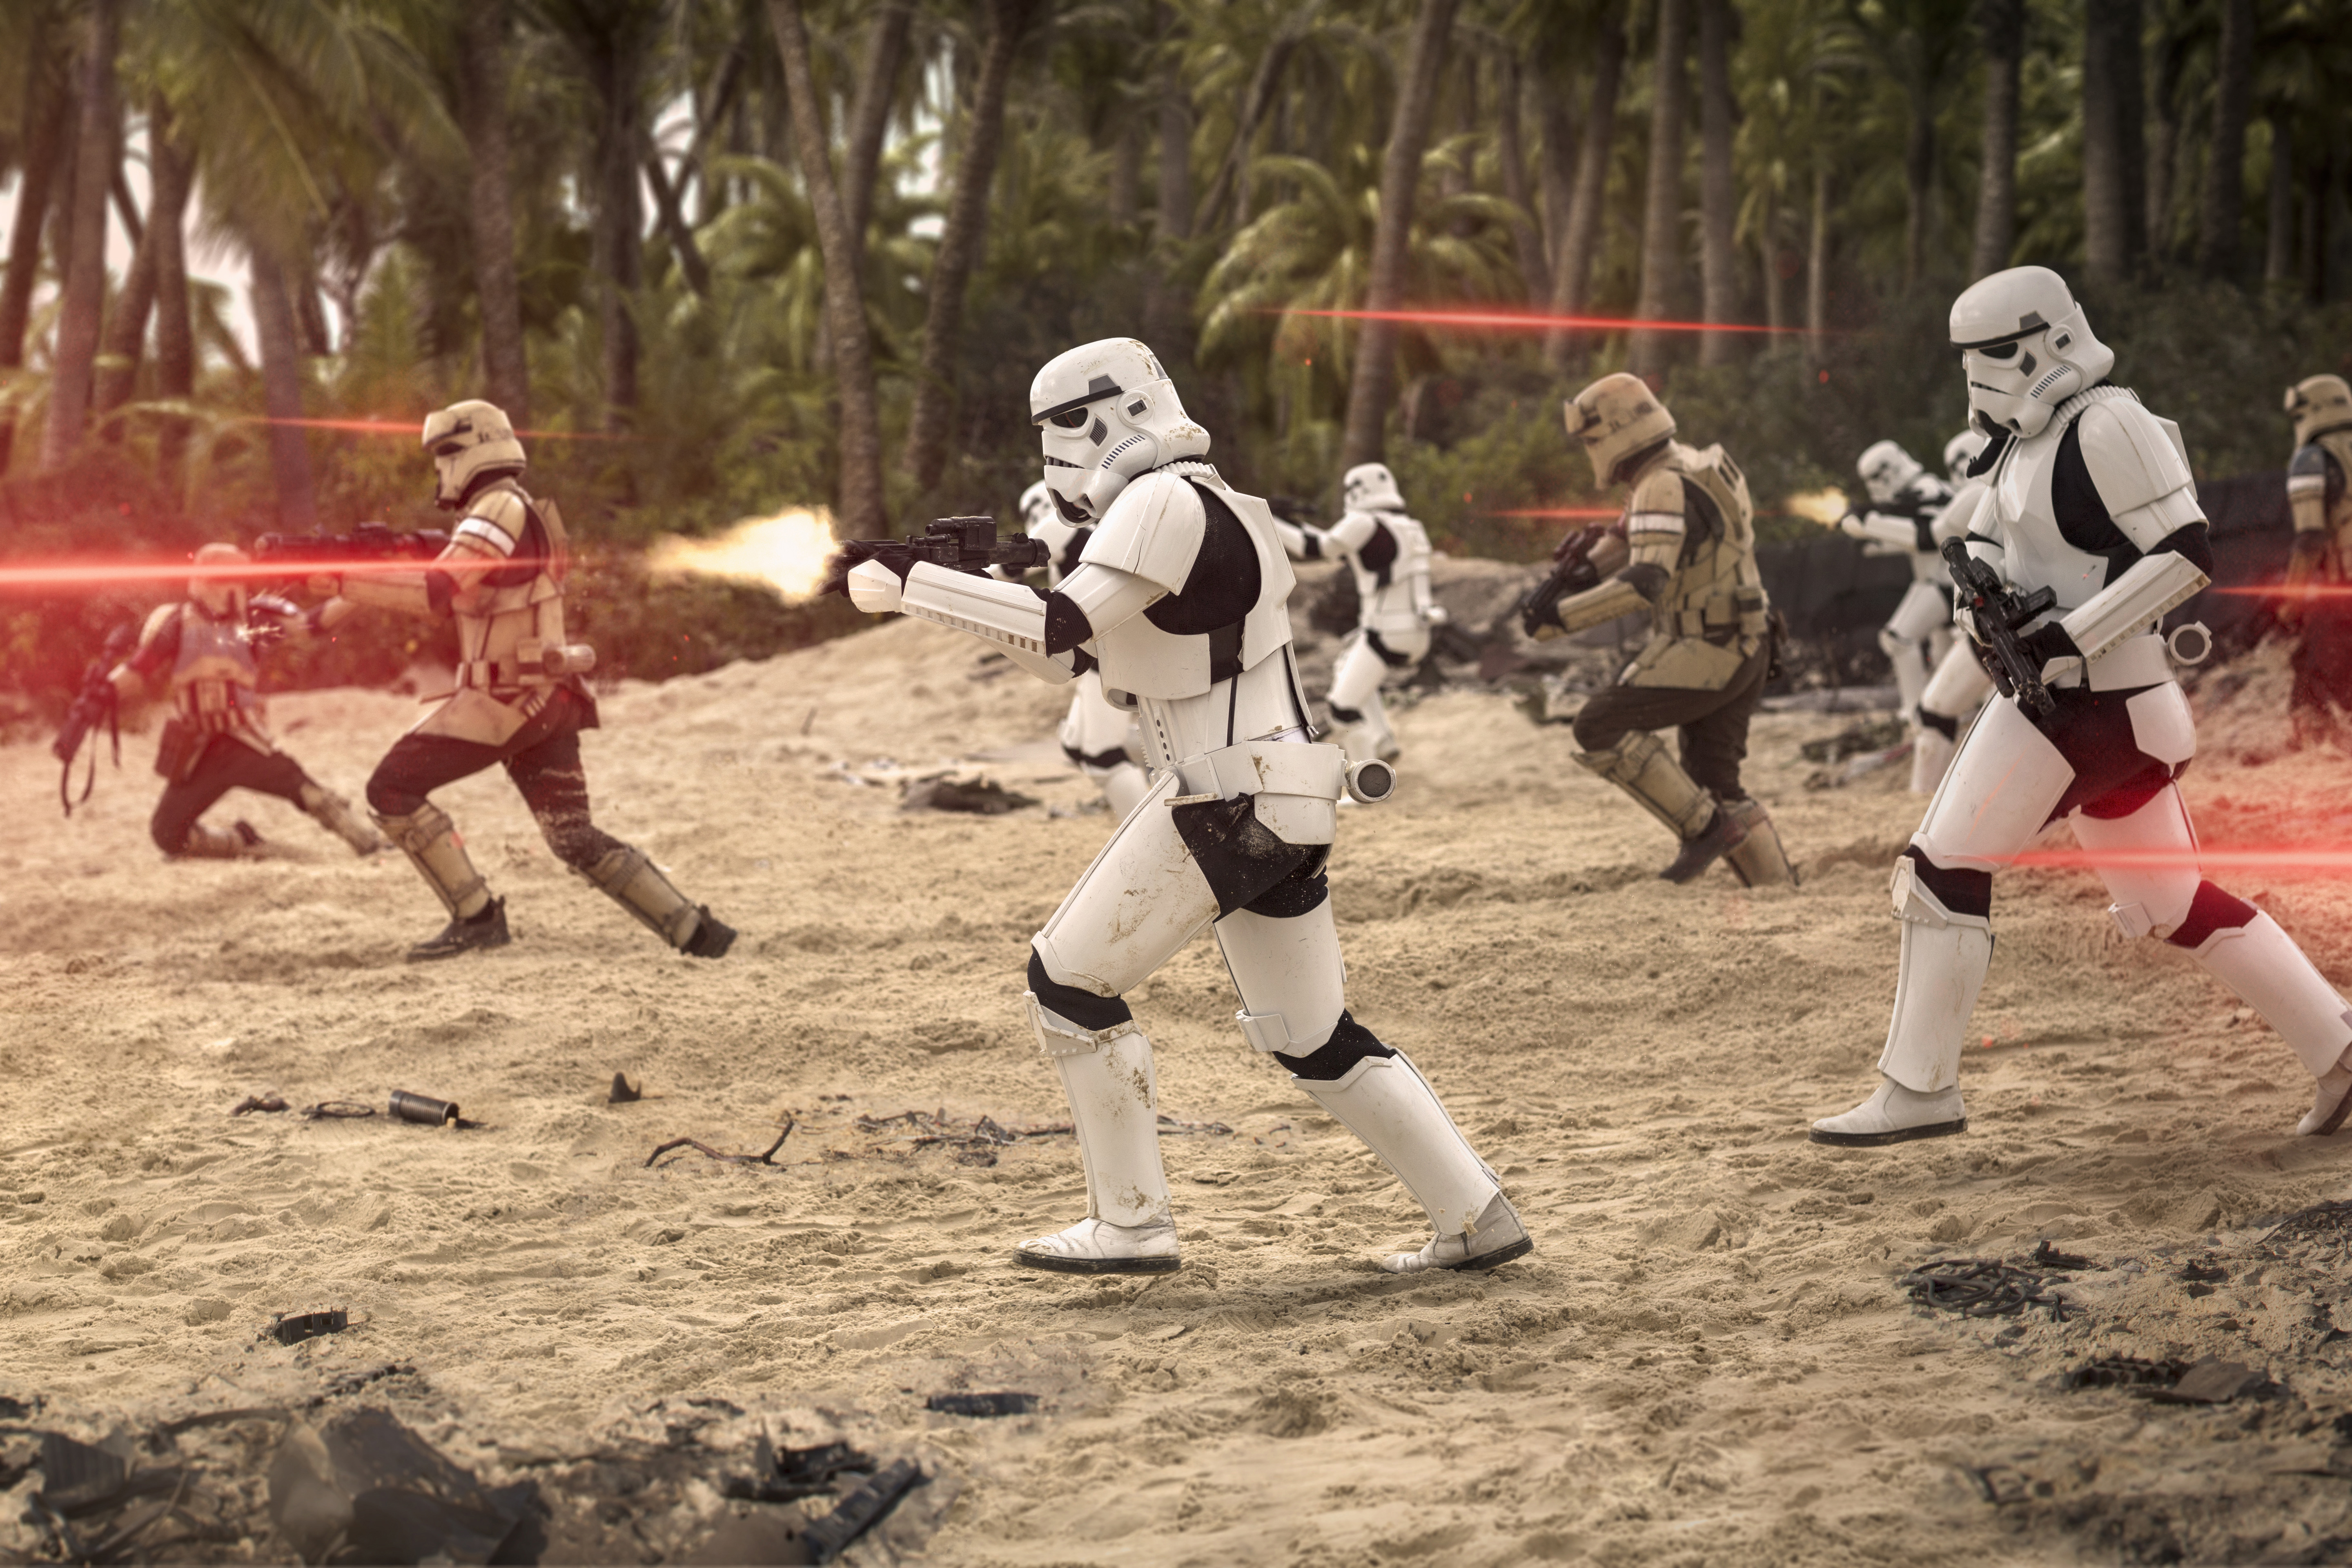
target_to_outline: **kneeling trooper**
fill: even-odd
[[[1995,698],[1968,736],[1893,877],[1893,904],[1903,929],[1894,1014],[1879,1064],[1882,1085],[1856,1110],[1813,1123],[1814,1142],[1867,1146],[1961,1132],[1968,1125],[1957,1079],[1967,1025],[1992,954],[1991,875],[2061,816],[2095,863],[2115,900],[2108,912],[2128,937],[2156,936],[2187,951],[2274,1026],[2319,1084],[2298,1133],[2334,1133],[2352,1105],[2352,1010],[2272,918],[2199,877],[2195,837],[2176,781],[2196,749],[2191,711],[2171,673],[2158,622],[2207,584],[2212,557],[2178,429],[2105,378],[2115,362],[2055,272],[2031,266],[1993,274],[1961,294],[1950,311],[1950,338],[1961,350],[1973,417],[1994,440],[1986,489],[1967,494],[1969,551],[2021,592],[2051,587],[2056,606],[2024,632],[2056,704],[2049,716],[2031,712],[2014,698]]]
[[[1429,652],[1432,627],[1444,623],[1447,612],[1433,601],[1430,578],[1432,550],[1424,526],[1409,515],[1392,472],[1381,463],[1352,467],[1342,479],[1343,516],[1328,531],[1276,521],[1276,531],[1293,559],[1344,558],[1354,575],[1360,604],[1359,624],[1338,658],[1326,699],[1339,742],[1350,762],[1396,759],[1400,752],[1380,694],[1384,683],[1420,664]]]
[[[1341,789],[1375,800],[1393,786],[1386,763],[1347,764],[1339,747],[1314,743],[1295,667],[1286,601],[1295,580],[1265,500],[1232,490],[1202,458],[1210,446],[1147,346],[1118,338],[1075,348],[1047,363],[1032,384],[1033,421],[1041,427],[1046,482],[1063,516],[1094,525],[1079,562],[1043,600],[1024,586],[917,563],[903,581],[879,561],[852,570],[846,587],[866,612],[899,611],[973,633],[1048,682],[1098,668],[1110,698],[1138,713],[1156,782],[1032,942],[1026,1004],[1041,1050],[1055,1062],[1071,1105],[1089,1197],[1089,1217],[1018,1247],[1019,1263],[1075,1273],[1164,1273],[1178,1268],[1178,1243],[1159,1148],[1151,1048],[1122,998],[1205,926],[1213,928],[1244,1007],[1236,1016],[1244,1038],[1290,1069],[1294,1082],[1383,1158],[1425,1208],[1437,1234],[1424,1247],[1386,1259],[1390,1271],[1491,1268],[1532,1249],[1518,1216],[1414,1065],[1349,1016],[1325,873]]]

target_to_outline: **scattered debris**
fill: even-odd
[[[7,1395],[0,1395],[0,1420],[17,1421],[26,1419],[38,1413],[46,1405],[46,1397],[37,1394],[28,1401]]]
[[[2098,1357],[2061,1375],[2059,1388],[2070,1393],[2084,1388],[2170,1389],[2189,1369],[2189,1363],[2176,1359],[2152,1360],[2117,1355]]]
[[[274,1095],[265,1096],[248,1096],[231,1109],[228,1114],[234,1117],[255,1112],[274,1113],[285,1111],[289,1108],[283,1099]]]
[[[2197,1284],[2209,1284],[2227,1281],[2231,1277],[2228,1268],[2215,1262],[2203,1258],[2193,1260],[2183,1266],[2177,1278],[2185,1283]]]
[[[88,1445],[55,1431],[43,1432],[38,1466],[43,1478],[31,1518],[47,1526],[67,1561],[101,1563],[129,1560],[153,1561],[169,1547],[193,1542],[227,1542],[238,1540],[239,1531],[224,1521],[209,1498],[191,1498],[186,1471],[180,1468],[140,1468],[134,1463],[135,1451],[127,1438],[110,1439],[106,1447]],[[180,1525],[175,1533],[151,1537],[149,1532],[169,1520]],[[167,1501],[141,1502],[168,1493]]]
[[[831,1491],[835,1477],[846,1473],[872,1474],[877,1467],[873,1458],[845,1442],[836,1441],[799,1448],[774,1449],[763,1436],[755,1449],[753,1476],[728,1478],[721,1489],[726,1497],[765,1503],[782,1503]]]
[[[1041,804],[1036,798],[1009,791],[992,780],[960,780],[949,776],[916,780],[906,784],[901,802],[902,811],[932,810],[991,816],[1005,814]]]
[[[2242,1394],[2258,1394],[2272,1386],[2269,1378],[2240,1363],[2208,1356],[2189,1367],[2170,1387],[2147,1391],[2147,1396],[2159,1403],[2219,1405],[2229,1403]]]
[[[2028,1261],[2035,1267],[2063,1271],[2080,1271],[2095,1269],[2098,1266],[2086,1257],[2055,1250],[2047,1239],[2042,1239]]]
[[[1799,749],[1803,759],[1819,763],[1841,763],[1855,755],[1883,752],[1904,741],[1906,730],[1901,720],[1891,716],[1866,721],[1850,726],[1832,736],[1805,742]]]
[[[378,1113],[373,1107],[354,1102],[329,1100],[303,1108],[299,1113],[305,1120],[335,1119],[360,1119],[373,1117]]]
[[[1986,1502],[1997,1506],[2005,1506],[2026,1501],[2030,1494],[2030,1479],[2011,1466],[1995,1464],[1983,1467],[1967,1467],[1966,1470],[1983,1493]]]
[[[537,1487],[528,1480],[492,1489],[443,1456],[388,1412],[376,1407],[341,1413],[318,1428],[292,1420],[269,1465],[269,1510],[282,1535],[309,1561],[321,1561],[332,1551],[339,1561],[362,1563],[490,1562],[536,1511]]]
[[[2342,1239],[2352,1231],[2352,1200],[2323,1202],[2288,1215],[2262,1240],[2264,1247],[2274,1247],[2284,1244],[2326,1239]]]
[[[623,1072],[617,1071],[614,1075],[608,1096],[608,1103],[613,1104],[637,1102],[644,1099],[641,1087],[631,1087]]]
[[[276,1314],[261,1337],[275,1339],[279,1344],[289,1346],[315,1337],[341,1331],[352,1325],[349,1313],[345,1308],[296,1314]]]
[[[2017,1267],[1988,1259],[1939,1259],[1904,1275],[1899,1281],[1917,1305],[1977,1318],[2017,1315],[2034,1306],[2047,1309],[2054,1321],[2065,1321],[2068,1303],[2050,1289],[2044,1277]]]
[[[862,1113],[852,1124],[859,1131],[872,1136],[902,1125],[908,1131],[898,1140],[915,1149],[941,1145],[951,1150],[956,1163],[987,1168],[997,1164],[998,1150],[1031,1138],[1073,1134],[1075,1125],[1067,1123],[1024,1129],[1007,1129],[985,1114],[970,1122],[951,1120],[943,1108],[932,1113],[911,1110],[886,1117]]]
[[[775,1163],[773,1157],[782,1148],[797,1124],[788,1117],[776,1140],[763,1152],[757,1154],[727,1154],[692,1138],[678,1138],[660,1144],[649,1155],[645,1164],[649,1169],[665,1154],[682,1148],[690,1148],[714,1160],[729,1163],[773,1166]]]
[[[931,1394],[926,1401],[927,1410],[949,1415],[984,1418],[992,1418],[1032,1413],[1038,1405],[1038,1396],[1028,1393],[1006,1391],[989,1393],[947,1393]]]
[[[1214,1136],[1231,1136],[1234,1131],[1228,1125],[1214,1121],[1181,1121],[1160,1113],[1157,1118],[1157,1130],[1160,1136],[1181,1135],[1199,1133]],[[1056,1128],[1049,1131],[1064,1131],[1066,1129]]]
[[[460,1121],[459,1109],[456,1103],[412,1091],[394,1090],[390,1097],[389,1112],[392,1119],[406,1122],[436,1126]]]
[[[908,1492],[925,1479],[915,1461],[901,1458],[845,1498],[832,1512],[805,1528],[801,1538],[814,1563],[830,1563],[888,1513]]]

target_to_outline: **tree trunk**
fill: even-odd
[[[1830,180],[1826,168],[1816,168],[1813,176],[1809,232],[1806,299],[1807,362],[1816,365],[1822,362],[1827,330]]]
[[[2015,243],[2019,113],[2025,14],[2023,0],[1982,0],[1979,13],[1986,68],[1981,138],[1980,178],[1969,274],[1972,280],[2006,268]]]
[[[905,458],[906,470],[926,492],[938,486],[948,458],[964,293],[984,244],[989,192],[1002,144],[1008,82],[1034,0],[989,0],[990,27],[946,219],[929,284],[925,326]]]
[[[1422,0],[1400,76],[1399,91],[1384,159],[1364,306],[1367,310],[1393,310],[1402,301],[1415,195],[1457,0]],[[1340,465],[1342,469],[1382,458],[1386,420],[1394,388],[1397,322],[1367,319],[1362,324],[1350,386]]]
[[[107,418],[131,399],[156,288],[156,250],[165,223],[163,158],[151,155],[152,184],[151,209],[134,248],[131,265],[102,329],[92,397],[93,412],[104,440],[119,444],[122,435],[122,422]]]
[[[510,184],[506,67],[507,0],[475,0],[460,9],[465,37],[458,53],[460,109],[469,155],[468,217],[481,331],[481,366],[487,399],[503,410],[517,429],[530,426],[529,375],[520,310]]]
[[[2172,259],[2175,249],[2175,205],[2181,152],[2179,132],[2181,117],[2179,100],[2183,52],[2177,40],[2167,38],[2158,41],[2151,108],[2154,131],[2147,152],[2145,252],[2158,268]]]
[[[1641,279],[1634,315],[1638,321],[1660,321],[1671,316],[1681,287],[1682,237],[1681,232],[1685,127],[1687,114],[1685,58],[1688,50],[1690,0],[1658,0],[1652,118],[1641,258]],[[1651,376],[1662,372],[1666,363],[1668,334],[1636,327],[1630,335],[1629,367],[1637,375]]]
[[[1521,70],[1516,58],[1506,61],[1496,107],[1499,117],[1498,151],[1504,194],[1517,210],[1511,219],[1512,238],[1523,281],[1523,292],[1530,303],[1540,303],[1549,291],[1541,238],[1534,218],[1534,199],[1528,184],[1522,138],[1523,89]]]
[[[2283,115],[2271,120],[2270,163],[2266,195],[2266,227],[2263,279],[2267,286],[2283,286],[2294,280],[2297,270],[2294,243],[2294,212],[2296,193],[2292,132]]]
[[[2204,184],[2198,258],[2200,271],[2208,277],[2234,279],[2241,270],[2244,143],[2251,103],[2254,24],[2252,0],[2221,0],[2221,25],[2218,49],[2213,124]]]
[[[119,0],[89,0],[88,45],[80,64],[79,119],[70,211],[72,258],[64,283],[39,468],[46,473],[63,466],[79,447],[87,426],[107,282],[105,247],[109,191],[118,151],[119,115],[114,86],[120,20]]]
[[[257,338],[260,351],[266,409],[269,420],[269,447],[278,501],[278,521],[282,530],[297,532],[315,531],[319,521],[306,431],[291,422],[303,417],[303,370],[286,271],[267,242],[257,239],[250,243],[250,290]]]
[[[1737,197],[1733,163],[1734,103],[1727,72],[1733,20],[1729,0],[1697,0],[1701,92],[1702,163],[1702,241],[1703,320],[1711,323],[1730,323],[1739,315],[1735,228]],[[1700,364],[1717,365],[1731,363],[1738,342],[1737,334],[1719,332],[1701,336]]]
[[[1592,91],[1580,143],[1575,180],[1560,238],[1554,250],[1552,308],[1555,314],[1572,317],[1586,310],[1591,272],[1599,240],[1614,132],[1614,118],[1629,44],[1625,0],[1607,0],[1601,21]],[[1546,364],[1557,374],[1567,370],[1580,335],[1568,330],[1556,330],[1546,335]]]
[[[866,231],[871,213],[876,183],[913,12],[912,0],[888,0],[877,14],[868,32],[867,47],[851,114],[842,181],[845,215],[861,262]]]
[[[1933,83],[1921,80],[1907,94],[1909,110],[1905,151],[1906,205],[1904,279],[1906,290],[1917,288],[1924,277],[1934,223],[1934,175],[1937,155]]]
[[[592,265],[596,276],[607,427],[619,431],[627,427],[636,403],[639,347],[632,305],[642,282],[642,211],[640,198],[640,154],[646,134],[637,114],[642,62],[630,42],[610,31],[596,40],[590,64],[599,110],[594,137],[595,220],[592,234]]]
[[[1781,274],[1780,247],[1782,212],[1776,194],[1768,194],[1759,242],[1759,261],[1762,268],[1764,298],[1767,325],[1777,332],[1787,326],[1786,280]]]
[[[1143,136],[1141,120],[1130,113],[1120,115],[1118,139],[1113,145],[1108,199],[1108,213],[1114,223],[1133,224],[1139,216],[1139,186]]]
[[[1157,111],[1159,148],[1156,226],[1151,266],[1147,276],[1144,307],[1145,332],[1164,364],[1190,368],[1190,310],[1173,275],[1182,242],[1190,238],[1192,216],[1190,173],[1191,108],[1171,49],[1159,74]],[[1165,16],[1165,6],[1154,5],[1155,16]]]
[[[156,394],[161,400],[184,401],[193,395],[196,363],[184,250],[184,216],[193,179],[193,159],[174,140],[171,111],[160,91],[151,102],[149,142],[152,189],[148,227],[154,256]],[[159,478],[175,497],[181,493],[189,421],[181,416],[165,415],[157,426]]]
[[[2333,187],[2333,154],[2325,141],[2306,161],[2304,222],[2301,268],[2305,299],[2313,305],[2325,304],[2327,298],[2328,228]]]
[[[1287,30],[1278,35],[1260,58],[1239,108],[1234,141],[1212,184],[1192,231],[1202,233],[1215,227],[1229,196],[1234,199],[1240,215],[1236,223],[1248,222],[1247,161],[1258,127],[1279,89],[1282,72],[1297,43]]]
[[[1522,72],[1523,95],[1528,108],[1535,113],[1540,140],[1540,163],[1542,265],[1539,282],[1530,279],[1530,297],[1539,303],[1550,302],[1576,188],[1577,145],[1569,84],[1543,66]]]
[[[5,280],[0,282],[0,370],[13,370],[23,365],[31,300],[38,276],[42,235],[55,195],[54,177],[69,139],[73,97],[51,68],[46,8],[34,22],[25,73],[22,140],[23,176],[18,183]],[[14,415],[0,409],[0,476],[7,470],[14,446]]]
[[[2111,282],[2126,275],[2129,266],[2135,214],[2127,201],[2122,82],[2125,54],[2137,55],[2137,38],[2124,37],[2118,0],[2087,0],[2084,15],[2083,56],[2083,168],[2085,268],[2092,277]]]
[[[2126,259],[2127,270],[2136,275],[2143,269],[2147,256],[2143,227],[2138,219],[2147,203],[2147,108],[2145,88],[2145,26],[2142,0],[2105,0],[2112,8],[2115,91],[2126,217]]]
[[[858,279],[858,253],[833,173],[810,60],[810,49],[799,0],[769,0],[769,13],[782,62],[795,145],[813,211],[824,268],[825,310],[839,408],[837,529],[850,538],[881,538],[888,526],[883,498],[881,440],[870,345]]]

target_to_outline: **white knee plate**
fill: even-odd
[[[1889,1030],[1877,1068],[1885,1077],[1917,1093],[1934,1093],[1955,1086],[1968,1024],[1989,966],[1992,942],[1990,920],[1950,912],[1916,878],[1916,863],[1906,856],[1897,863],[1891,887],[1895,913],[1903,923],[1897,987]]]
[[[1960,748],[1912,839],[1941,867],[1992,871],[2014,858],[2040,832],[2074,774],[2055,747],[2006,699],[1990,703]]]
[[[2278,1032],[2315,1079],[2335,1067],[2352,1040],[2352,1010],[2296,944],[2267,913],[2259,913],[2244,926],[2214,931],[2195,952],[2200,964],[2228,985]]]
[[[1949,626],[1951,611],[1943,593],[1927,582],[1913,582],[1881,633],[1912,644],[1924,642],[1942,627]]]
[[[1178,783],[1173,773],[1162,776],[1122,823],[1032,942],[1053,980],[1101,996],[1119,995],[1138,985],[1217,914],[1217,900],[1179,836],[1165,803]]]
[[[1304,915],[1283,920],[1240,910],[1218,921],[1213,930],[1244,1007],[1234,1016],[1245,1038],[1258,1051],[1307,1056],[1328,1042],[1344,1007],[1344,970],[1329,899]]]
[[[2156,852],[2172,860],[2161,865],[2094,865],[2115,900],[2107,911],[2128,938],[2168,937],[2187,918],[2200,879],[2194,864],[2196,842],[2186,810],[2176,787],[2167,786],[2129,816],[2104,821],[2076,811],[2069,823],[2083,849],[2096,862],[2105,852]]]
[[[1129,1018],[1105,1029],[1091,1030],[1075,1023],[1045,1005],[1034,992],[1024,992],[1024,1003],[1043,1054],[1052,1058],[1094,1052],[1103,1044],[1124,1034],[1138,1032],[1138,1026]]]
[[[2125,701],[2136,744],[2143,753],[2177,768],[2194,755],[2196,745],[2194,721],[2185,695],[2177,682],[2169,680],[2136,694]]]

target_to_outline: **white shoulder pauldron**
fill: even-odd
[[[1191,480],[1173,473],[1156,471],[1139,477],[1122,489],[1089,538],[1080,558],[1083,563],[1100,565],[1139,577],[1172,594],[1182,590],[1205,539],[1207,511]]]

